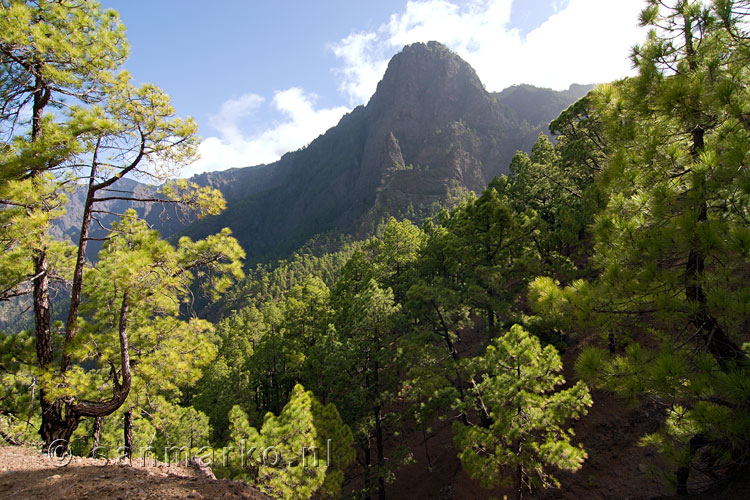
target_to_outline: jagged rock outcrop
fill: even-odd
[[[228,200],[228,208],[222,215],[197,222],[186,229],[188,235],[199,237],[228,225],[245,248],[252,262],[291,252],[309,238],[322,232],[347,232],[362,236],[388,215],[424,215],[440,203],[445,203],[467,191],[480,192],[494,176],[505,172],[516,150],[530,148],[540,131],[546,130],[549,115],[556,115],[580,96],[572,91],[564,93],[541,89],[534,99],[540,111],[536,114],[519,92],[492,94],[487,92],[471,66],[439,42],[411,44],[393,57],[375,93],[366,106],[359,106],[342,118],[340,122],[305,148],[285,155],[274,164],[199,175],[194,180],[220,188]],[[521,91],[527,93],[535,87],[525,86]],[[545,121],[533,122],[541,116]]]

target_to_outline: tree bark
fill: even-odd
[[[491,306],[486,308],[487,318],[487,324],[486,328],[487,330],[488,338],[492,338],[496,332],[496,316],[494,311]],[[491,296],[493,294],[488,294]]]
[[[34,269],[36,277],[33,284],[33,303],[35,323],[35,334],[37,359],[40,369],[45,370],[51,369],[53,358],[51,327],[51,309],[49,301],[49,283],[47,273],[47,257],[45,251],[37,251],[34,257]],[[42,414],[42,421],[39,432],[46,449],[55,441],[64,423],[61,412],[62,404],[58,401],[49,402],[46,390],[40,388],[40,403]]]
[[[48,87],[48,83],[43,80],[42,73],[42,63],[35,63],[33,66],[33,72],[35,76],[33,96],[32,113],[32,124],[31,137],[33,143],[40,137],[42,131],[43,113],[51,97],[51,93]]]
[[[366,494],[368,499],[372,498],[371,497],[372,485],[372,465],[370,445],[369,438],[367,443],[362,445],[363,452],[364,456],[364,478]]]
[[[97,416],[94,420],[94,426],[92,436],[92,447],[89,455],[92,459],[97,457],[97,451],[100,445],[101,434],[102,430],[103,417]]]
[[[375,432],[377,459],[378,481],[378,500],[385,500],[386,498],[385,483],[383,475],[383,470],[385,466],[382,421],[380,407],[376,407],[374,412],[375,424]]]
[[[515,482],[516,484],[516,500],[522,500],[523,494],[523,469],[521,464],[517,465]]]
[[[36,349],[38,365],[43,370],[48,370],[52,368],[53,356],[51,328],[51,309],[49,297],[49,282],[47,274],[47,255],[43,250],[38,250],[34,256],[34,269],[36,277],[33,284],[33,306],[34,312]],[[40,403],[42,414],[42,421],[39,432],[46,449],[55,441],[60,438],[61,433],[65,426],[64,420],[62,416],[62,401],[48,401],[46,390],[40,388]]]
[[[63,405],[62,401],[58,400],[47,404],[47,414],[43,413],[42,425],[40,429],[40,433],[44,440],[44,451],[58,455],[63,455],[68,449],[71,438],[79,423],[80,418],[70,416],[62,417],[62,409]],[[43,412],[45,407],[43,404]]]
[[[123,422],[124,446],[125,454],[128,460],[132,460],[133,442],[133,430],[132,409],[130,409],[124,413]]]
[[[91,222],[95,191],[96,165],[96,155],[99,145],[98,140],[89,177],[89,183],[84,207],[72,284],[71,289],[71,296],[65,332],[65,343],[66,347],[70,343],[77,332],[77,324],[81,299],[83,276],[83,272],[85,264],[85,254],[87,247],[88,238]],[[64,350],[61,362],[61,373],[66,372],[70,365],[71,361],[69,354]]]
[[[690,470],[690,462],[699,449],[709,443],[709,442],[705,435],[701,434],[694,435],[689,442],[689,455],[687,463],[679,467],[676,473],[676,494],[679,496],[688,496],[688,482]]]
[[[428,470],[431,472],[433,468],[427,442],[427,437],[426,432],[424,426],[422,429],[423,440],[425,452],[428,464]]]
[[[52,313],[49,292],[48,262],[45,248],[34,249],[33,259],[34,269],[33,290],[32,294],[34,315],[37,360],[39,367],[45,370],[50,369],[53,359],[51,324]],[[62,427],[61,406],[60,402],[49,402],[46,398],[46,391],[40,389],[40,398],[42,413],[42,424],[39,432],[47,450],[51,443],[55,441]],[[35,85],[33,96],[31,141],[36,142],[42,134],[42,123],[44,110],[50,99],[50,92],[45,87],[45,83],[41,76],[41,64],[34,65]],[[36,165],[32,165],[31,178],[36,177],[39,171]]]

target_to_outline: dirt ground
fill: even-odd
[[[210,480],[193,468],[151,463],[145,466],[136,459],[132,465],[119,465],[100,460],[74,457],[69,465],[62,467],[36,449],[16,447],[0,447],[0,499],[82,499],[238,499],[271,500],[241,481]],[[674,470],[662,462],[654,450],[639,446],[638,441],[644,435],[655,431],[659,424],[658,410],[646,402],[632,406],[607,393],[593,391],[594,404],[587,415],[575,424],[576,439],[583,444],[589,456],[581,470],[575,473],[557,473],[562,488],[535,491],[530,497],[539,500],[675,500],[674,491],[659,472]],[[412,451],[415,462],[398,470],[395,481],[386,487],[389,500],[483,500],[513,496],[511,491],[502,489],[486,490],[463,471],[452,441],[451,421],[435,423],[426,435],[413,426],[406,426],[398,435],[388,434],[385,441],[389,452],[399,443]],[[741,475],[705,492],[699,474],[691,474],[691,496],[680,499],[697,500],[745,500],[750,498],[750,477]],[[573,379],[572,367],[585,341],[563,354],[566,379]],[[345,492],[362,486],[357,467],[353,465]],[[468,350],[477,346],[477,339],[468,339]]]
[[[267,500],[268,497],[251,488],[242,481],[214,480],[205,477],[195,469],[171,465],[149,463],[145,466],[136,459],[131,465],[121,465],[103,460],[74,457],[64,466],[36,449],[0,446],[0,499],[26,500],[61,499],[82,500],[119,499],[123,500],[140,499],[158,500],[167,499],[240,499]]]
[[[674,490],[663,474],[674,474],[674,467],[664,463],[655,450],[639,445],[640,438],[657,430],[660,420],[658,409],[646,400],[632,406],[609,393],[594,390],[592,394],[594,402],[587,415],[574,424],[576,436],[573,442],[581,442],[589,455],[581,469],[575,473],[561,472],[554,473],[561,483],[561,488],[535,491],[524,498],[541,500],[675,500]],[[514,492],[504,488],[486,489],[464,472],[454,447],[450,422],[441,422],[432,426],[425,445],[424,436],[419,429],[408,425],[398,436],[387,435],[386,446],[405,445],[412,451],[416,462],[397,471],[395,482],[387,486],[388,500],[434,499],[439,500],[487,500],[491,498],[514,498]],[[704,477],[694,472],[689,483],[690,496],[678,498],[692,500],[750,500],[750,477],[738,477],[704,491],[707,485]],[[573,367],[581,349],[595,338],[592,337],[563,353],[564,376],[570,381],[574,379]],[[477,332],[465,332],[467,355],[474,355],[479,341]]]

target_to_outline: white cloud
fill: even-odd
[[[563,9],[567,6],[570,0],[553,0],[552,3],[553,12],[557,13],[558,12]]]
[[[643,6],[642,0],[552,0],[553,15],[543,24],[523,37],[518,30],[510,26],[512,0],[479,0],[460,6],[448,0],[408,1],[404,12],[392,15],[389,21],[373,32],[355,33],[330,46],[335,54],[342,60],[343,66],[335,71],[341,77],[340,90],[348,96],[352,105],[365,102],[373,93],[389,58],[404,45],[420,41],[436,40],[446,44],[472,65],[489,90],[497,91],[513,84],[526,83],[559,89],[566,88],[572,83],[593,83],[609,81],[629,74],[631,70],[629,57],[630,47],[643,39],[645,33],[637,27],[638,14]]]
[[[377,33],[352,33],[337,44],[329,46],[336,56],[344,61],[344,66],[333,70],[340,76],[339,90],[346,95],[351,97],[355,96],[353,104],[358,104],[362,102],[374,92],[375,86],[387,68],[388,54],[383,46],[379,41]],[[361,100],[359,96],[366,96]]]
[[[241,131],[240,122],[256,113],[265,101],[263,97],[253,94],[246,94],[237,99],[231,99],[222,104],[218,114],[211,118],[211,124],[219,131],[219,136],[209,137],[202,141],[198,149],[200,159],[183,170],[181,176],[188,177],[202,172],[222,170],[233,167],[253,166],[278,160],[285,153],[303,147],[329,128],[335,125],[348,108],[342,106],[331,108],[315,109],[316,95],[303,92],[301,88],[293,87],[286,90],[276,92],[270,104],[275,111],[282,114],[284,119],[263,131],[246,137]]]
[[[498,91],[513,84],[526,83],[558,89],[565,89],[572,83],[596,83],[610,81],[630,74],[630,47],[644,39],[645,31],[637,27],[638,14],[643,6],[643,0],[549,0],[553,14],[540,26],[524,36],[510,24],[512,2],[521,0],[472,0],[458,4],[456,0],[409,0],[402,12],[391,15],[388,21],[374,31],[354,33],[328,46],[343,64],[333,70],[339,79],[339,90],[352,106],[366,102],[373,93],[387,66],[388,60],[406,44],[436,40],[447,45],[473,66],[489,91]],[[183,170],[183,177],[201,172],[273,162],[285,153],[302,147],[335,124],[348,109],[343,106],[319,109],[315,107],[316,96],[296,86],[276,93],[270,102],[260,95],[248,94],[226,101],[210,122],[219,135],[206,138],[199,146],[200,160]],[[247,135],[242,130],[243,121],[266,109],[262,106],[268,106],[283,118],[263,131]]]
[[[224,102],[221,106],[218,114],[210,117],[210,122],[212,126],[218,130],[221,135],[229,140],[236,140],[241,138],[242,134],[239,127],[239,120],[252,116],[257,109],[263,104],[265,100],[262,96],[255,94],[245,94],[237,99],[230,99]]]

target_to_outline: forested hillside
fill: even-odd
[[[742,1],[647,1],[640,20],[653,31],[632,53],[638,75],[588,89],[573,87],[563,94],[521,85],[491,96],[467,64],[438,43],[411,45],[394,57],[373,98],[303,150],[286,155],[277,164],[204,176],[195,183],[165,182],[157,197],[207,216],[179,239],[167,242],[131,209],[106,230],[97,261],[85,260],[90,225],[126,174],[143,170],[156,178],[165,173],[148,169],[148,155],[180,165],[194,154],[193,124],[174,117],[166,96],[153,86],[136,87],[117,70],[126,50],[118,17],[89,5],[83,14],[66,3],[6,3],[0,25],[7,127],[28,101],[34,108],[28,125],[3,142],[0,185],[2,241],[0,300],[30,295],[35,328],[1,335],[0,434],[7,442],[40,444],[54,458],[69,453],[135,460],[144,452],[168,462],[176,455],[208,464],[218,476],[243,480],[272,498],[405,498],[415,494],[425,498],[595,498],[705,495],[709,498],[743,498],[746,493],[750,436],[750,280],[750,186],[749,3]],[[70,171],[87,180],[77,246],[51,237],[50,229],[63,212]],[[82,106],[44,117],[46,105],[85,87]],[[66,322],[53,322],[49,307],[55,291],[70,297]],[[254,257],[288,251],[286,260],[243,267],[244,246]],[[194,315],[196,293],[206,296],[214,323]],[[530,152],[508,150],[508,136],[521,144],[534,134]],[[536,121],[551,119],[547,136]],[[57,37],[51,46],[35,30]]]
[[[310,239],[326,232],[333,237],[343,233],[363,238],[392,215],[417,220],[437,213],[441,205],[449,206],[469,191],[481,192],[495,175],[506,173],[510,160],[517,150],[529,151],[540,132],[548,133],[547,125],[558,114],[593,87],[576,85],[562,92],[522,85],[489,95],[471,67],[443,45],[433,42],[409,46],[395,56],[370,103],[344,116],[339,124],[304,148],[288,154],[276,163],[200,174],[189,181],[220,190],[227,201],[227,208],[221,215],[190,225],[196,218],[188,211],[158,204],[126,200],[158,197],[158,190],[127,178],[121,181],[122,199],[109,201],[99,218],[106,226],[127,208],[132,208],[165,238],[184,233],[193,236],[204,235],[226,226],[232,229],[253,263],[270,263],[295,251]],[[55,235],[75,240],[86,192],[82,187],[71,193],[65,214],[54,221]],[[94,259],[99,248],[95,243],[88,256]],[[99,226],[92,229],[98,236]]]
[[[284,156],[278,163],[200,174],[187,182],[219,190],[228,204],[222,214],[197,220],[195,210],[178,203],[154,203],[166,198],[149,177],[125,177],[118,182],[117,191],[107,193],[90,225],[91,239],[86,247],[86,259],[95,261],[109,227],[128,209],[132,209],[163,237],[176,241],[182,234],[200,238],[229,226],[247,254],[246,264],[272,266],[279,259],[287,259],[304,245],[318,255],[327,248],[336,249],[342,240],[365,238],[392,216],[418,221],[454,204],[469,191],[481,192],[496,173],[506,172],[512,155],[518,150],[529,151],[539,132],[548,133],[547,123],[592,87],[576,85],[564,93],[528,85],[513,87],[492,96],[487,93],[471,67],[441,44],[435,42],[407,47],[393,61],[370,105],[353,110],[335,127],[303,149]],[[64,212],[53,220],[50,234],[57,239],[78,242],[88,187],[70,182]],[[13,324],[30,324],[29,302],[19,298],[0,307],[0,328]],[[65,293],[53,298],[58,319],[65,320]],[[195,306],[215,318],[213,311],[224,305],[209,306],[200,297]]]

